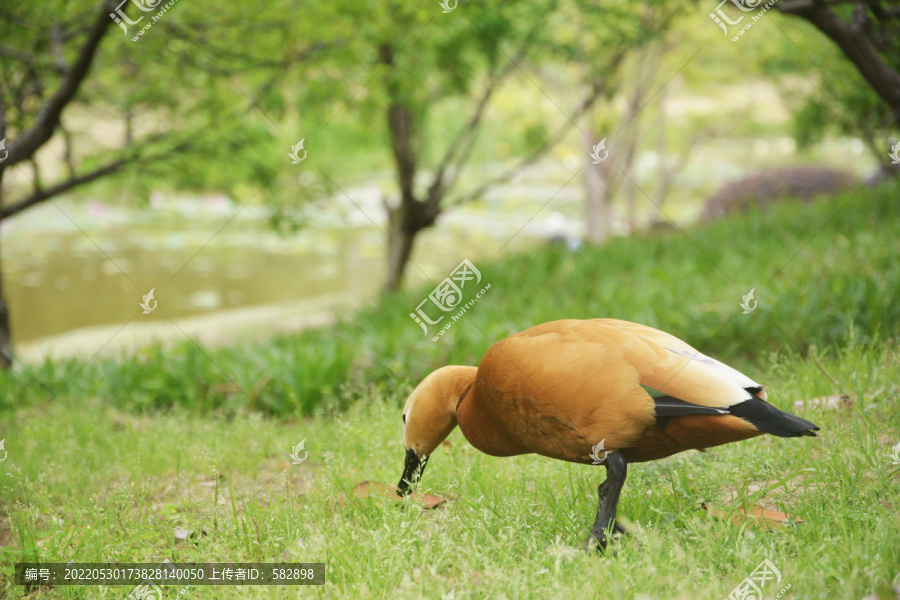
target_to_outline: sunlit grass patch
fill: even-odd
[[[396,484],[402,468],[398,394],[379,388],[345,412],[296,421],[276,421],[253,412],[228,418],[178,409],[142,414],[125,413],[92,399],[80,406],[69,399],[51,403],[30,426],[26,444],[8,446],[11,455],[2,465],[6,519],[2,522],[3,564],[20,560],[65,561],[321,561],[328,564],[326,588],[302,588],[303,597],[384,598],[441,598],[454,588],[456,598],[547,598],[590,594],[603,597],[725,598],[765,557],[778,567],[792,597],[860,597],[895,578],[900,567],[897,466],[890,465],[889,448],[900,440],[897,408],[900,361],[895,350],[859,345],[822,357],[822,364],[856,402],[848,409],[803,412],[823,429],[818,437],[786,440],[766,437],[630,467],[618,513],[631,534],[605,556],[585,556],[581,549],[596,511],[596,489],[606,471],[527,455],[499,460],[471,449],[458,430],[433,454],[420,489],[450,499],[441,509],[425,510],[413,501],[357,499],[352,486],[365,480]],[[760,374],[777,406],[790,409],[794,401],[832,392],[812,362],[790,355],[778,355]],[[713,518],[699,507],[703,501],[725,510],[764,504],[802,518],[803,524],[771,528]],[[187,592],[187,598],[295,598],[298,591],[286,588],[194,588]],[[49,597],[96,598],[97,590],[60,586]],[[304,437],[309,455],[301,464],[293,465],[288,453]],[[9,583],[11,567],[3,567],[4,589],[14,598],[22,591]],[[175,541],[176,526],[195,532],[192,538]]]

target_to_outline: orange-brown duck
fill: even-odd
[[[478,366],[446,366],[428,375],[409,396],[401,416],[407,451],[403,475],[396,492],[406,496],[418,481],[431,454],[457,425],[472,446],[494,457],[531,453],[582,464],[604,464],[608,478],[598,487],[599,503],[596,520],[586,546],[606,546],[608,531],[625,532],[615,521],[617,505],[629,463],[655,460],[690,449],[703,449],[768,433],[781,437],[815,436],[817,425],[769,405],[763,386],[732,368],[701,353],[674,336],[644,325],[614,319],[556,320],[526,330],[493,344]]]

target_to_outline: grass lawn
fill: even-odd
[[[763,598],[816,598],[861,598],[900,583],[900,467],[892,462],[890,449],[900,441],[900,352],[893,340],[900,332],[897,188],[883,189],[856,203],[848,194],[813,206],[794,205],[662,237],[625,239],[574,254],[555,247],[480,265],[492,291],[438,342],[427,341],[408,315],[430,289],[391,296],[338,326],[251,346],[205,352],[189,343],[168,353],[153,348],[131,358],[45,363],[0,376],[0,431],[9,454],[0,466],[0,597],[22,597],[24,589],[11,583],[12,563],[24,560],[51,562],[326,562],[324,587],[167,587],[165,598],[455,598],[725,598],[766,558],[782,576],[763,587]],[[794,401],[844,392],[854,400],[846,409],[808,408],[799,413],[823,428],[818,438],[784,439],[765,437],[630,467],[618,512],[631,534],[603,557],[581,552],[596,511],[596,489],[606,470],[530,456],[500,459],[475,452],[457,430],[431,459],[420,490],[450,499],[438,509],[424,510],[416,502],[355,497],[351,488],[362,480],[397,483],[405,451],[400,436],[400,407],[419,377],[442,363],[475,363],[492,340],[553,317],[612,316],[666,328],[767,385],[771,402],[792,412]],[[703,501],[723,512],[756,505],[786,512],[804,522],[774,527],[713,517],[701,508]],[[31,594],[40,598],[122,598],[130,587],[60,587]],[[737,303],[755,283],[760,308],[744,316]],[[287,454],[303,438],[309,458],[295,466]],[[822,366],[834,383],[810,360],[809,343],[817,343]],[[176,542],[176,526],[195,533]]]
[[[851,408],[802,412],[823,428],[819,437],[787,440],[766,437],[631,467],[619,511],[632,534],[608,556],[585,556],[580,549],[594,520],[595,490],[606,470],[530,456],[502,459],[488,457],[468,446],[458,429],[434,455],[422,481],[422,490],[449,498],[444,506],[428,511],[414,503],[355,498],[351,487],[364,480],[396,483],[403,465],[397,396],[381,392],[334,418],[320,416],[299,421],[274,420],[254,412],[240,418],[205,417],[179,410],[153,415],[126,414],[95,399],[50,404],[29,428],[27,445],[13,448],[4,468],[3,578],[23,555],[48,561],[207,562],[326,562],[325,587],[193,587],[182,598],[441,598],[455,588],[455,598],[564,598],[585,596],[635,598],[724,598],[767,557],[781,572],[781,587],[765,589],[768,599],[790,583],[786,598],[859,598],[896,578],[900,567],[899,465],[891,465],[890,446],[900,441],[897,382],[900,377],[899,353],[858,347],[823,360],[831,375],[860,399]],[[771,383],[770,396],[783,408],[820,392],[821,373],[808,362],[788,358],[772,363],[760,378]],[[760,504],[801,518],[806,522],[769,529],[713,518],[700,508],[701,501],[726,511]],[[130,589],[59,587],[37,597],[66,598],[123,597]],[[304,437],[309,459],[293,466],[287,453]],[[194,538],[175,543],[176,526],[197,532]],[[6,581],[2,593],[19,598],[23,589]]]

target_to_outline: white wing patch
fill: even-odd
[[[613,319],[596,319],[594,323],[617,331],[620,335],[609,338],[605,343],[617,346],[625,360],[637,369],[641,384],[646,385],[663,393],[690,403],[715,408],[731,406],[755,397],[746,389],[762,388],[762,386],[737,370],[703,354],[682,340],[670,334],[644,325]],[[765,401],[766,396],[763,390],[756,394]]]
[[[697,366],[701,366],[713,376],[728,383],[739,387],[741,395],[745,401],[754,397],[751,393],[746,391],[746,388],[762,388],[763,386],[748,377],[735,369],[696,350],[690,351],[678,348],[664,347],[667,351],[687,358],[692,362],[697,363]],[[759,396],[765,400],[766,396],[764,391],[760,391]]]

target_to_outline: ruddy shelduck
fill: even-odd
[[[626,533],[614,518],[629,463],[657,460],[689,449],[700,450],[769,433],[780,437],[816,436],[817,425],[769,405],[764,387],[736,370],[705,355],[678,338],[651,327],[616,319],[556,320],[523,331],[493,344],[478,366],[445,366],[428,375],[410,395],[401,414],[407,455],[397,494],[407,496],[418,482],[430,456],[457,425],[469,443],[486,454],[500,457],[531,453],[571,462],[606,466],[608,476],[598,488],[599,504],[595,522],[585,548],[606,547],[609,532]]]

